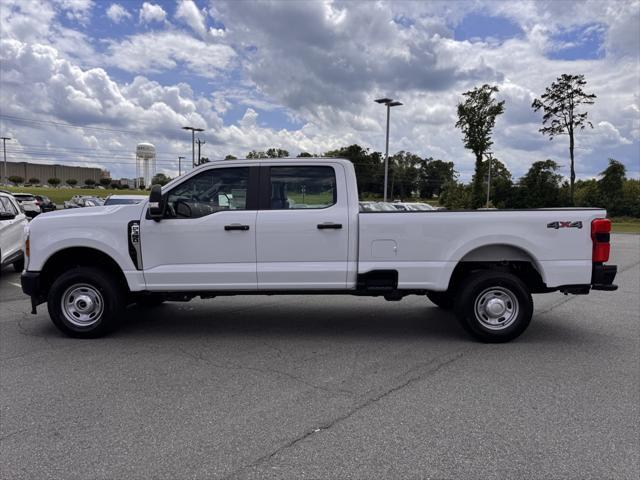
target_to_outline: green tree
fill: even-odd
[[[577,180],[574,187],[575,191],[575,205],[582,207],[602,207],[602,202],[598,186],[598,182],[594,179],[590,179],[588,180]],[[567,191],[566,196],[567,204],[570,203],[570,198],[569,185],[565,182],[562,189]]]
[[[33,178],[29,178],[28,182],[33,185],[36,184],[34,185],[40,184],[40,180],[38,178],[32,177]]]
[[[614,159],[609,159],[609,165],[604,171],[600,173],[601,178],[598,182],[598,190],[604,206],[610,215],[621,215],[623,208],[623,189],[626,178],[626,167],[620,162]]]
[[[400,151],[389,158],[389,164],[390,198],[398,198],[405,200],[410,197],[417,191],[418,167],[423,163],[423,159],[417,155],[404,151]]]
[[[267,154],[263,151],[261,151],[251,150],[246,156],[247,159],[261,159],[268,158]]]
[[[337,158],[344,158],[350,160],[354,166],[360,198],[365,198],[371,196],[381,196],[383,191],[383,184],[384,174],[382,156],[379,152],[370,153],[369,150],[364,148],[356,144],[347,147],[343,147],[339,149],[325,152],[323,156]]]
[[[92,187],[96,184],[95,180],[91,179],[87,179],[84,181],[85,185]]]
[[[210,161],[208,157],[201,157],[199,162],[198,165],[203,165],[201,164],[209,163]]]
[[[499,160],[494,157],[491,161],[491,166],[490,199],[491,205],[497,208],[506,208],[511,205],[513,185],[512,176],[507,167]],[[485,161],[481,165],[480,171],[483,197],[485,199],[483,204],[486,204],[486,197],[488,184],[489,162]],[[472,184],[475,185],[475,178],[472,178]]]
[[[158,173],[152,178],[151,183],[153,185],[159,185],[163,186],[169,182],[172,179],[163,173]]]
[[[20,176],[15,175],[13,176],[9,176],[8,179],[11,182],[15,184],[21,184],[24,182],[24,178]]]
[[[289,152],[286,150],[278,148],[271,148],[267,149],[266,154],[268,158],[284,158],[289,157]]]
[[[524,208],[534,208],[555,207],[559,206],[560,184],[562,176],[556,172],[560,166],[554,161],[549,159],[544,161],[534,162],[526,174],[520,179],[519,184],[518,200],[524,203]]]
[[[224,157],[224,160],[235,160],[238,158],[233,155],[229,154]]]
[[[427,158],[422,165],[418,173],[417,188],[422,198],[433,198],[435,195],[439,197],[445,184],[449,182],[455,181],[458,175],[454,168],[454,163],[437,159]]]
[[[623,196],[622,215],[630,216],[640,218],[640,179],[626,179],[623,186]]]
[[[471,186],[460,183],[454,180],[446,183],[443,188],[439,198],[440,203],[449,209],[467,209],[471,207],[472,199],[472,195]]]
[[[74,186],[79,182],[75,179],[67,179],[66,182],[66,184],[72,187]]]
[[[571,204],[574,204],[575,165],[574,160],[575,132],[584,129],[587,125],[593,128],[592,123],[587,120],[588,112],[579,110],[580,105],[589,105],[594,104],[595,94],[588,94],[582,89],[587,83],[583,75],[561,74],[545,91],[540,98],[536,98],[532,104],[533,111],[543,110],[542,127],[539,131],[545,135],[549,136],[550,140],[559,135],[565,134],[569,135],[570,171],[570,186]]]
[[[112,180],[111,178],[101,178],[99,182],[100,184],[106,188],[107,187],[111,184]]]
[[[464,137],[464,146],[475,154],[475,179],[472,189],[472,207],[477,208],[483,205],[484,201],[482,194],[482,176],[478,175],[485,155],[493,143],[491,137],[497,116],[504,112],[504,101],[497,102],[493,95],[499,91],[497,86],[484,85],[463,93],[465,98],[464,102],[458,103],[457,109],[458,119],[456,126],[462,130]]]
[[[306,152],[300,152],[297,156],[297,158],[310,158],[315,156],[310,153]]]
[[[47,181],[47,183],[53,187],[54,187],[58,186],[61,182],[61,180],[57,178],[53,177],[55,178],[49,178]]]

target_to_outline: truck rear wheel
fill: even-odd
[[[489,271],[482,271],[471,275],[460,287],[456,302],[456,313],[464,328],[475,338],[483,342],[492,343],[500,343],[510,341],[523,333],[530,323],[533,311],[533,301],[527,286],[517,277],[508,273]]]
[[[445,310],[451,310],[454,306],[455,300],[453,296],[447,292],[428,292],[426,295],[430,301],[439,307]]]
[[[94,338],[107,334],[116,327],[124,311],[125,299],[124,293],[115,279],[105,271],[90,267],[77,267],[65,272],[56,279],[52,285],[48,295],[48,311],[55,326],[68,336],[79,338]]]

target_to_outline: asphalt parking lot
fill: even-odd
[[[619,265],[618,292],[594,292],[587,296],[537,295],[533,323],[521,338],[504,346],[472,343],[449,313],[442,312],[422,297],[409,297],[399,302],[357,297],[235,297],[167,304],[153,310],[129,309],[124,327],[112,336],[92,341],[63,338],[50,322],[42,305],[37,316],[30,315],[29,301],[18,288],[19,276],[6,269],[0,279],[0,461],[2,478],[107,478],[405,478],[640,478],[640,235],[613,235],[612,262]]]

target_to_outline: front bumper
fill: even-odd
[[[23,292],[31,298],[32,309],[32,313],[35,314],[37,305],[44,303],[46,299],[42,292],[41,283],[41,276],[40,272],[24,271],[21,276],[21,284]]]
[[[604,264],[593,264],[591,287],[594,290],[599,290],[612,291],[617,290],[618,286],[612,283],[614,280],[617,273],[617,265],[604,265]]]
[[[38,296],[40,293],[40,272],[24,271],[21,276],[21,284],[23,292],[27,295],[32,296]]]

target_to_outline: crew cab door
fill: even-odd
[[[346,287],[349,229],[348,205],[344,172],[335,170],[342,166],[312,165],[285,165],[261,166],[260,191],[260,208],[257,218],[257,260],[258,286],[260,290],[329,289],[342,289]]]
[[[165,209],[164,217],[159,221],[143,217],[141,221],[141,243],[144,277],[148,290],[156,291],[171,290],[196,291],[215,290],[255,290],[257,286],[256,265],[256,227],[258,167],[240,166],[216,166],[192,175],[163,194]]]

